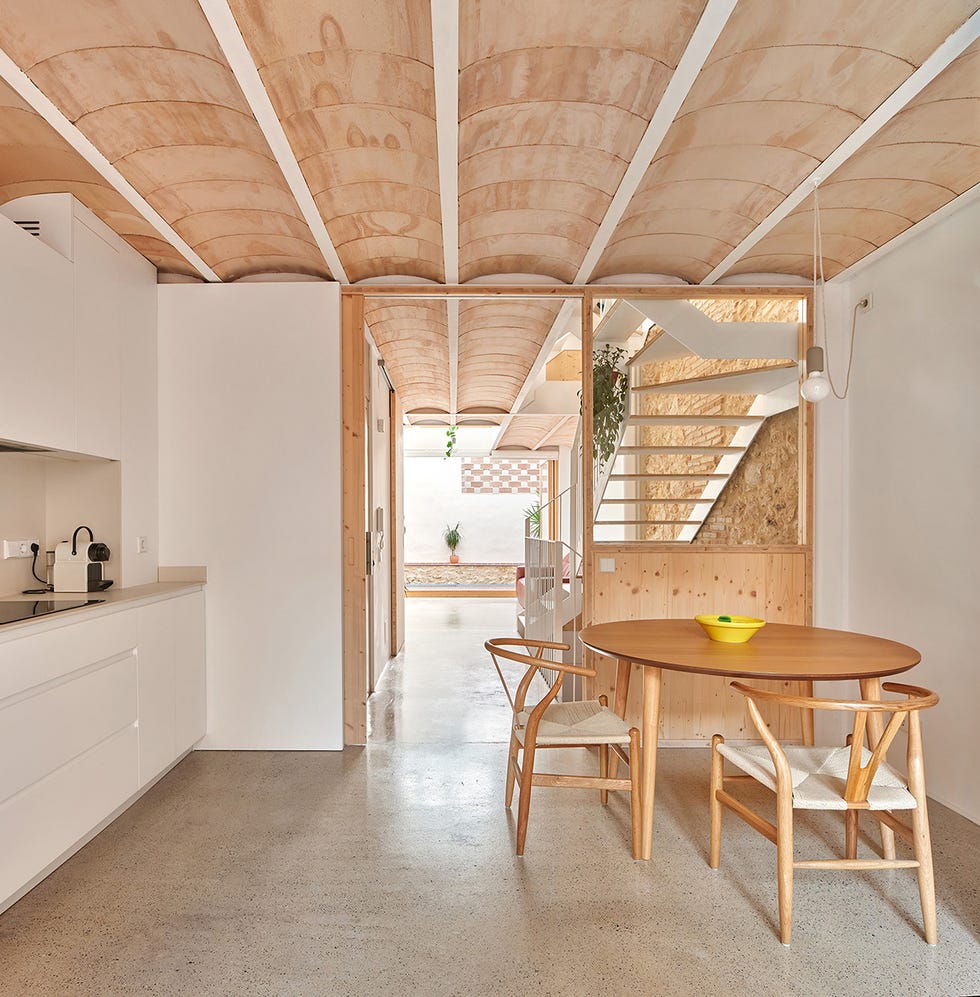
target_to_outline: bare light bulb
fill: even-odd
[[[812,347],[807,350],[806,357],[806,367],[807,375],[802,384],[800,390],[801,397],[808,402],[815,403],[827,398],[832,390],[824,369],[824,350],[819,347]]]
[[[800,393],[803,400],[813,403],[818,402],[828,397],[831,389],[827,377],[823,371],[813,371],[807,375],[801,386]]]

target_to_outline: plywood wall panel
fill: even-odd
[[[440,210],[430,9],[427,0],[392,4],[377,0],[343,0],[328,7],[312,0],[233,0],[231,5],[323,219],[351,281],[394,274],[442,280],[444,276]]]
[[[600,549],[594,558],[612,556],[616,562],[615,574],[598,573],[594,564],[587,582],[591,587],[592,622],[650,618],[689,618],[700,613],[723,612],[759,616],[773,622],[808,623],[808,596],[807,555],[803,548],[776,552],[763,549],[716,552],[673,550],[628,551]],[[736,740],[755,737],[741,696],[732,693],[725,678],[664,671],[660,738],[669,743],[707,743],[715,732]],[[787,710],[769,717],[780,737],[800,738],[799,715]],[[593,659],[598,669],[597,690],[611,696],[615,685],[615,663],[597,656]],[[635,665],[626,717],[632,722],[639,720],[641,693],[640,667]],[[781,686],[796,684],[772,683]]]
[[[491,299],[464,300],[459,306],[458,405],[460,412],[483,407],[507,412],[514,403],[557,316],[561,303],[529,299]]]
[[[330,276],[325,263],[198,4],[191,0],[172,0],[164,5],[147,0],[86,0],[72,4],[7,0],[0,9],[0,43],[35,83],[224,280],[264,272],[295,272],[322,277]],[[249,183],[252,190],[275,190],[276,209],[290,218],[270,214],[256,233],[247,213],[261,206],[253,198],[225,204],[227,212],[240,212],[240,230],[232,235],[227,214],[221,220],[221,232],[208,229],[213,216],[200,218],[190,241],[181,230],[188,214],[166,197],[167,188],[187,184],[203,188],[200,200],[207,204],[213,191],[222,191],[229,203],[227,184],[240,194]],[[297,226],[307,230],[297,238]]]
[[[929,8],[909,0],[898,4],[877,0],[855,6],[848,0],[831,0],[819,5],[774,5],[768,0],[743,0],[736,7],[693,86],[597,266],[593,277],[656,269],[699,282],[882,103],[972,11],[970,3],[960,2]],[[760,246],[757,259],[739,265],[742,271],[769,269],[799,274],[799,257],[778,265],[780,251]],[[696,207],[683,188],[692,181],[714,192]],[[720,213],[720,228],[706,231],[705,207]],[[922,162],[921,177],[944,172],[937,162]],[[683,236],[701,236],[698,251],[684,251]],[[657,212],[666,205],[672,209],[668,216]]]
[[[4,83],[0,83],[0,203],[31,195],[60,192],[72,194],[161,271],[197,276],[197,271],[168,243],[86,162],[50,126]]]
[[[365,321],[384,361],[403,410],[407,412],[424,408],[435,408],[448,413],[450,405],[449,390],[449,355],[447,306],[446,301],[367,298],[364,311]]]
[[[531,6],[511,0],[464,0],[460,9],[460,280],[506,272],[524,272],[572,281],[705,5],[699,0],[661,0],[640,6],[605,0],[585,6],[546,0]],[[526,211],[511,226],[497,211]]]
[[[824,272],[828,278],[856,262],[980,181],[980,43],[973,44],[871,139],[868,144],[820,185],[820,198],[824,251]],[[753,247],[729,272],[735,274],[767,268],[803,275],[812,273],[813,204],[809,198]]]

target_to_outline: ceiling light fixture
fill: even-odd
[[[814,184],[813,197],[813,277],[814,341],[818,339],[819,328],[823,331],[824,348],[816,345],[807,350],[805,362],[806,375],[800,386],[800,395],[806,402],[817,403],[832,394],[841,401],[847,397],[853,363],[857,311],[870,309],[870,296],[865,296],[854,304],[851,321],[849,356],[843,391],[839,393],[829,371],[829,347],[827,333],[825,282],[823,266],[822,237],[819,208],[818,181]]]

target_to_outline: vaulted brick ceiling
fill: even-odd
[[[974,0],[828,0],[815,4],[746,0],[536,0],[229,0],[0,0],[0,74],[21,92],[0,83],[0,203],[31,193],[69,190],[164,272],[227,280],[266,274],[297,274],[316,279],[489,280],[515,272],[535,281],[580,283],[622,275],[667,274],[694,283],[750,272],[811,272],[809,177],[821,175],[826,275],[837,274],[980,182],[980,61]],[[552,306],[516,302],[512,307],[462,306],[457,320],[443,305],[374,306],[367,317],[396,384],[416,409],[509,411],[555,318]],[[71,124],[119,174],[92,166],[73,148]],[[44,97],[69,126],[60,133],[45,120]],[[41,94],[40,103],[16,80],[19,68]],[[133,185],[135,199],[113,187],[114,174]],[[881,128],[874,116],[898,99]]]

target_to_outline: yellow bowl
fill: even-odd
[[[730,643],[746,643],[760,629],[765,625],[765,621],[761,619],[743,616],[727,615],[697,615],[694,620],[701,625],[710,639],[721,642]]]

